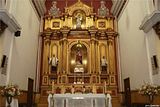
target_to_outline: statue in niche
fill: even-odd
[[[77,49],[76,56],[76,63],[77,65],[82,64],[82,53],[80,49]]]
[[[100,2],[100,8],[98,10],[98,15],[104,17],[108,15],[109,15],[109,10],[105,5],[105,1],[103,0]]]
[[[104,55],[101,60],[101,68],[102,72],[106,71],[107,73],[107,69],[108,63]]]
[[[59,16],[60,12],[59,8],[57,8],[57,3],[58,2],[54,1],[52,2],[52,6],[50,10],[49,9],[49,14],[55,17],[58,16]]]
[[[53,55],[50,59],[49,57],[49,64],[51,64],[51,71],[57,71],[58,59],[55,55],[54,53]]]
[[[83,18],[81,13],[78,13],[76,16],[76,28],[81,28]]]

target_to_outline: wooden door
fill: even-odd
[[[125,103],[126,107],[131,107],[131,97],[130,84],[130,80],[131,79],[127,78],[125,79],[124,80],[124,91],[125,99]]]
[[[33,88],[34,80],[30,78],[28,78],[28,86],[27,99],[27,107],[32,107],[33,103]]]

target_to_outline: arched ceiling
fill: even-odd
[[[79,0],[54,0],[56,1],[57,1],[57,7],[60,8],[61,13],[62,12],[64,12],[64,7],[66,7],[66,3],[67,1],[67,6],[70,6],[77,2]],[[82,2],[89,6],[91,6],[91,3],[94,9],[94,12],[97,13],[97,11],[100,6],[100,1],[102,0],[81,0]],[[46,0],[46,3],[45,3],[47,11],[46,10],[46,14],[48,14],[48,10],[51,8],[52,4],[52,2],[53,0]],[[106,6],[110,11],[112,6],[112,3],[113,5],[112,0],[105,0],[106,2]]]

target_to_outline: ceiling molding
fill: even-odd
[[[120,14],[121,14],[124,7],[127,1],[128,0],[113,0],[112,3],[113,1],[113,5],[111,9],[111,13],[118,18],[119,18]]]
[[[139,29],[144,31],[146,33],[150,31],[155,24],[158,24],[156,23],[160,21],[160,10],[156,10],[154,11],[149,15],[146,16],[143,20],[139,28]]]
[[[0,20],[2,20],[8,27],[12,32],[15,32],[21,29],[21,28],[18,22],[17,21],[14,17],[14,16],[11,15],[8,11],[9,10],[4,9],[0,9]]]
[[[46,0],[32,0],[32,2],[39,16],[39,17],[44,16],[45,12],[46,12],[45,1]]]

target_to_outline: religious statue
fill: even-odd
[[[105,1],[102,0],[100,3],[100,8],[98,10],[98,15],[104,17],[108,15],[109,15],[109,10],[105,5]]]
[[[80,50],[81,49],[78,49],[76,55],[76,64],[82,64],[82,54]]]
[[[76,28],[81,28],[82,22],[82,18],[83,20],[82,15],[83,14],[78,13],[76,16]]]
[[[59,15],[60,13],[59,7],[58,9],[56,5],[58,4],[56,3],[58,2],[54,1],[52,2],[52,6],[50,10],[49,9],[49,14],[55,17]]]
[[[54,53],[53,55],[50,59],[49,57],[49,64],[51,64],[51,71],[57,71],[58,59],[55,55]]]
[[[107,71],[107,67],[108,63],[104,55],[101,60],[101,64],[102,72],[105,71]]]

